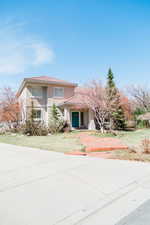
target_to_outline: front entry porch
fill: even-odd
[[[82,108],[77,108],[76,106],[76,108],[69,106],[71,107],[64,107],[64,116],[65,120],[67,120],[71,126],[73,130],[74,129],[84,129],[95,130],[95,127],[94,116],[91,110],[84,108],[86,109]]]

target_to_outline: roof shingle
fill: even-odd
[[[39,76],[37,77],[25,78],[26,80],[30,80],[34,81],[34,80],[38,81],[51,82],[59,83],[71,85],[78,86],[76,84],[63,80],[53,77],[45,76]]]

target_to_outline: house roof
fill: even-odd
[[[40,83],[49,84],[64,85],[73,87],[77,87],[77,84],[75,83],[73,83],[63,80],[53,77],[45,76],[37,76],[39,77],[34,77],[24,78],[24,79],[18,91],[17,95],[19,96],[21,93],[24,87],[27,83]]]
[[[76,86],[76,84],[63,80],[53,77],[45,76],[41,76],[37,77],[25,78],[27,80],[37,81],[52,82],[62,83],[65,84],[63,83],[72,85]]]
[[[83,88],[77,87],[75,90],[75,94],[71,97],[62,102],[61,105],[72,105],[80,108],[81,107],[86,107],[87,109],[87,105],[85,103],[85,96],[79,91],[83,90]]]

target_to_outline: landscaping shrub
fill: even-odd
[[[142,139],[142,143],[143,153],[148,154],[150,154],[150,139],[146,138],[143,140]]]
[[[0,122],[0,135],[3,135],[7,133],[8,132],[10,132],[11,127],[7,124],[9,123],[4,122]]]
[[[64,125],[62,129],[63,132],[70,132],[71,131],[71,127],[70,124],[66,121],[65,120]]]
[[[6,134],[6,130],[2,129],[0,129],[0,135],[5,135]]]
[[[146,138],[142,140],[141,143],[141,144],[134,146],[130,146],[129,149],[129,153],[134,153],[143,155],[141,154],[150,154],[150,139]]]
[[[25,124],[22,125],[20,129],[23,134],[30,136],[47,136],[48,134],[48,128],[44,125],[46,124],[40,121],[36,121],[35,115],[35,111],[33,101],[31,105],[31,110],[29,114],[28,119],[25,123]]]
[[[138,149],[138,147],[136,146],[131,146],[128,148],[130,154],[131,153],[137,153]]]
[[[149,128],[150,127],[149,122],[150,121],[142,120],[137,120],[137,128],[141,128],[139,129],[145,128]]]
[[[23,134],[30,136],[47,136],[48,134],[48,130],[47,128],[43,123],[39,122],[33,122],[29,120],[30,121],[26,121],[25,125],[23,125],[21,129]]]
[[[129,120],[127,121],[126,122],[126,130],[132,130],[136,129],[136,121],[134,120]]]
[[[55,134],[53,133],[58,133],[58,132],[62,131],[65,125],[65,122],[63,117],[60,111],[56,105],[54,103],[53,106],[52,105],[49,117],[49,128],[48,128],[50,133]]]
[[[19,123],[15,123],[15,122],[11,124],[11,127],[8,131],[11,133],[21,133],[21,125]]]

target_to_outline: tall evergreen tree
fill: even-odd
[[[111,68],[109,68],[107,76],[107,84],[109,88],[114,88],[115,87],[114,76],[112,72]]]
[[[120,95],[118,90],[115,84],[113,72],[112,72],[111,68],[109,68],[107,76],[107,81],[106,90],[108,101],[108,106],[110,109],[110,119],[111,123],[115,129],[124,129],[125,125],[125,117],[124,112],[121,106],[120,101]]]
[[[109,103],[115,99],[118,91],[117,90],[114,80],[114,76],[112,71],[111,68],[109,68],[107,76],[107,80],[106,91]]]

